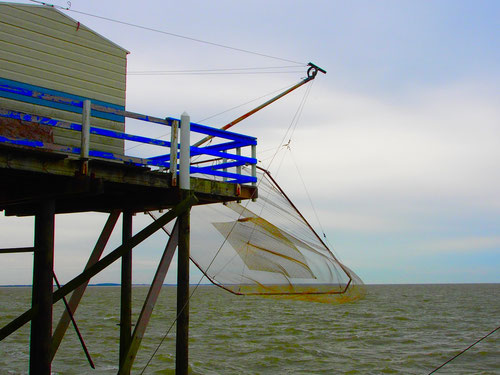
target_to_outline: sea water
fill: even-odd
[[[339,305],[333,305],[299,301],[276,300],[271,298],[234,296],[213,286],[199,286],[190,301],[190,370],[192,374],[426,374],[500,325],[500,284],[446,285],[367,285],[367,296],[361,301]],[[119,313],[120,287],[89,287],[75,316],[96,367],[95,371],[90,368],[73,328],[69,328],[53,363],[53,374],[116,374],[118,369]],[[138,374],[174,374],[175,360],[175,286],[163,288],[131,373]],[[435,374],[500,374],[500,329],[473,347],[441,369]],[[27,374],[29,365],[29,323],[0,343],[0,374]],[[0,325],[3,326],[25,310],[30,305],[30,288],[0,288]],[[133,287],[134,319],[138,316],[148,287]],[[56,322],[63,308],[62,303],[56,303],[54,317]]]

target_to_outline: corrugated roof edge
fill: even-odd
[[[58,13],[67,18],[76,24],[80,23],[80,27],[84,27],[101,38],[109,43],[125,52],[126,54],[130,54],[130,52],[116,43],[105,37],[100,34],[82,23],[69,16],[63,12],[56,8],[44,5],[32,4],[27,4],[8,2],[0,2],[0,6],[2,5],[6,5],[18,7],[28,7],[35,8],[33,7],[44,8],[49,9]]]

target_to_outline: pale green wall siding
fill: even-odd
[[[126,61],[127,51],[73,20],[55,9],[41,6],[6,3],[0,3],[0,76],[9,79],[119,105],[125,107]],[[81,115],[56,109],[0,98],[0,106],[16,110],[73,122],[80,122]],[[92,136],[91,141],[91,148],[110,152],[123,153],[123,141]],[[56,143],[74,146],[79,146],[79,133],[55,128],[54,139]],[[92,126],[124,131],[124,124],[108,120],[92,118]]]

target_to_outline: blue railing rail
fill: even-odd
[[[223,130],[191,122],[190,126],[191,132],[213,137],[214,141],[223,142],[204,146],[190,146],[191,157],[201,157],[200,161],[190,166],[190,173],[194,175],[200,174],[234,183],[255,183],[257,180],[254,172],[257,161],[255,154],[257,138]],[[172,153],[172,145],[170,141],[158,139],[90,126],[89,133],[95,135],[166,148],[168,151],[146,158],[89,149],[88,158],[99,158],[108,160],[119,161],[140,166],[157,167],[169,170],[177,174],[179,170],[178,162],[179,144],[174,157]],[[0,96],[15,100],[67,110],[83,114],[85,98],[77,97],[70,95],[56,95],[50,90],[0,78]],[[176,122],[180,127],[180,119],[168,117],[164,119],[124,110],[115,105],[109,105],[103,102],[91,102],[90,116],[119,120],[129,118],[170,127]],[[6,108],[0,108],[0,116],[82,133],[83,140],[82,123],[74,123],[17,111]],[[82,155],[82,148],[49,143],[38,140],[24,139],[16,139],[0,136],[0,143],[47,149],[52,151],[78,155]],[[251,166],[251,174],[242,174],[242,166]],[[242,149],[250,149],[251,156],[242,156]],[[204,163],[213,163],[205,166],[200,166]],[[171,165],[171,160],[175,160],[175,165]]]

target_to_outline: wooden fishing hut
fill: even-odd
[[[127,111],[125,107],[126,59],[127,51],[52,7],[27,4],[0,3],[0,210],[7,216],[35,216],[33,247],[1,248],[0,253],[33,252],[32,306],[21,315],[0,329],[0,341],[31,321],[29,374],[50,375],[52,360],[70,322],[77,326],[73,315],[90,279],[118,259],[122,261],[121,288],[119,375],[129,373],[174,252],[178,248],[178,306],[176,365],[177,374],[186,374],[188,366],[189,212],[193,205],[251,199],[257,196],[255,138],[190,122],[186,113],[179,118],[160,118]],[[53,270],[55,214],[98,211],[110,215],[82,273],[60,287]],[[132,249],[172,220],[176,221],[135,327],[132,332],[131,296],[132,290]],[[170,141],[125,132],[126,119],[138,120],[172,129]],[[132,236],[132,222],[135,212],[168,210],[137,234]],[[102,253],[120,215],[123,215],[122,244],[101,259]],[[126,155],[125,142],[137,142],[155,149],[151,156],[140,157]],[[62,299],[66,309],[53,331],[52,305]],[[207,139],[214,140],[210,145],[204,145]],[[197,163],[191,163],[191,157],[197,157]],[[90,362],[91,358],[81,340]],[[190,146],[196,136],[199,140]]]

